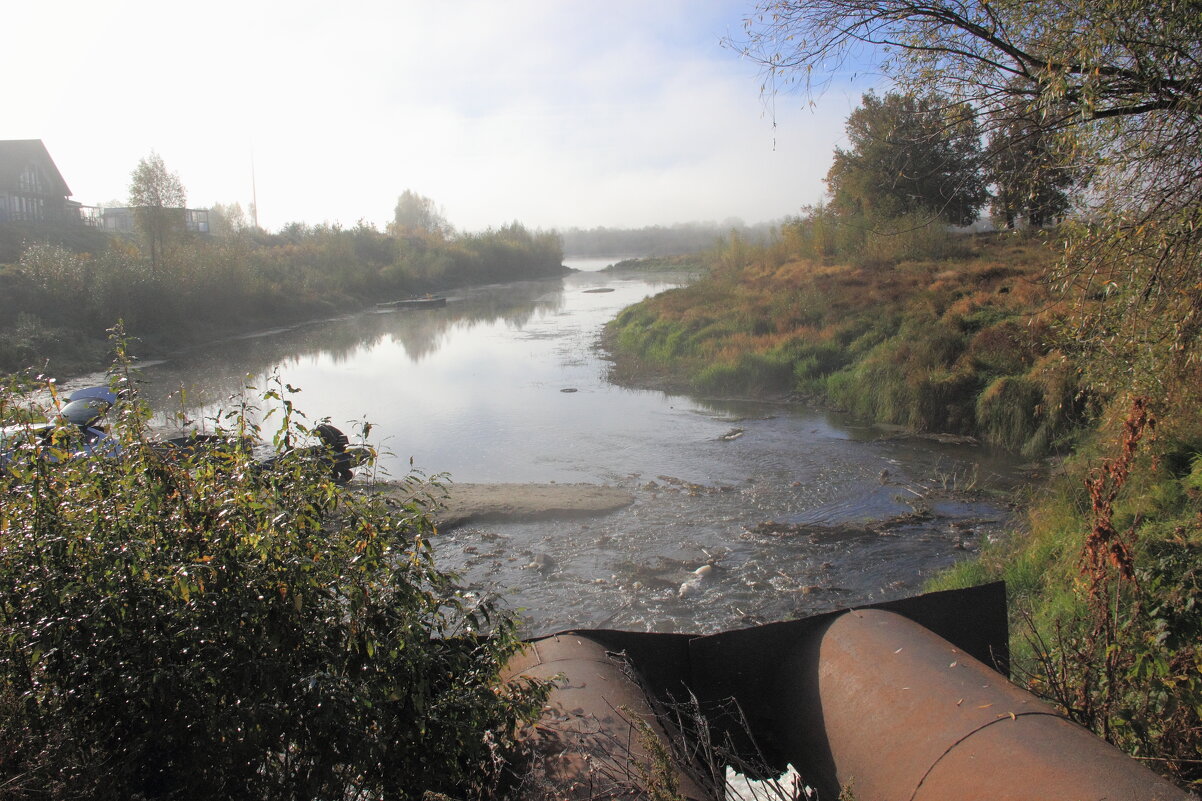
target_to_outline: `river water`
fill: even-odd
[[[597,272],[606,261],[568,262],[581,270],[561,279],[472,288],[454,293],[445,308],[400,312],[368,312],[207,346],[140,369],[144,396],[159,409],[179,409],[200,422],[236,405],[269,376],[301,390],[292,400],[314,420],[326,417],[349,433],[365,420],[373,424],[369,440],[382,450],[381,478],[401,478],[413,467],[429,475],[446,473],[452,482],[593,482],[628,488],[636,501],[619,512],[595,518],[472,526],[439,534],[435,547],[440,567],[457,572],[475,592],[496,593],[522,614],[529,635],[576,627],[708,632],[918,593],[930,573],[972,553],[1006,523],[1006,510],[993,493],[947,493],[947,488],[1003,491],[1011,486],[1013,464],[985,450],[903,438],[802,405],[701,399],[612,385],[598,343],[601,326],[629,304],[691,279],[688,275]],[[863,524],[912,512],[919,507],[926,519],[873,531]],[[805,523],[831,524],[829,529],[799,529]]]

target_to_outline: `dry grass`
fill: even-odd
[[[1031,374],[1056,348],[1056,324],[1066,309],[1044,278],[1056,256],[1054,249],[1030,240],[1002,236],[964,239],[955,249],[966,254],[952,259],[915,258],[889,267],[830,264],[743,249],[746,262],[740,269],[728,261],[711,279],[655,297],[622,315],[610,330],[617,333],[619,363],[638,363],[660,375],[669,372],[701,392],[733,393],[796,392],[877,420],[963,434],[979,434],[1008,448],[1034,450],[1051,446],[1069,427],[1062,386],[1046,387],[1043,374]],[[1020,387],[1024,403],[1002,414],[994,400],[1004,394],[1008,401]]]

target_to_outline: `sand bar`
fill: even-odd
[[[470,523],[538,520],[601,515],[618,510],[633,502],[634,495],[625,489],[589,483],[503,484],[450,483],[445,485],[446,497],[441,497],[441,491],[435,490],[433,494],[440,499],[433,511],[433,518],[440,528],[449,529]],[[398,495],[413,491],[396,484],[391,493]]]

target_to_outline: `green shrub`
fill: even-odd
[[[113,434],[122,444],[121,458],[18,458],[0,481],[0,746],[0,786],[9,797],[124,799],[420,798],[426,790],[463,795],[485,790],[517,722],[527,719],[542,705],[541,687],[500,685],[498,671],[519,646],[515,617],[469,595],[434,567],[427,539],[432,527],[420,500],[393,510],[376,497],[335,484],[323,464],[299,450],[283,451],[271,470],[254,463],[235,435],[258,433],[241,415],[226,419],[222,440],[191,455],[156,448],[146,436],[146,411],[135,401],[122,402],[113,414]],[[265,399],[285,411],[276,447],[313,439],[282,391]],[[6,392],[0,411],[18,402]]]
[[[1191,462],[1191,466],[1190,471],[1184,479],[1182,483],[1187,490],[1194,493],[1202,493],[1202,453],[1194,456]]]
[[[694,386],[697,391],[708,393],[730,393],[742,395],[754,390],[773,391],[786,391],[792,387],[792,363],[781,354],[744,352],[732,363],[719,363],[708,365],[699,371],[694,378]]]

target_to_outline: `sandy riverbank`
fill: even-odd
[[[440,528],[449,529],[478,522],[516,521],[579,517],[605,514],[623,508],[634,501],[634,496],[624,489],[602,485],[580,483],[564,484],[486,484],[453,483],[445,485],[445,498],[441,489],[431,493],[438,499],[432,511],[433,519]],[[398,484],[386,486],[385,492],[402,501],[413,495],[413,488]]]

